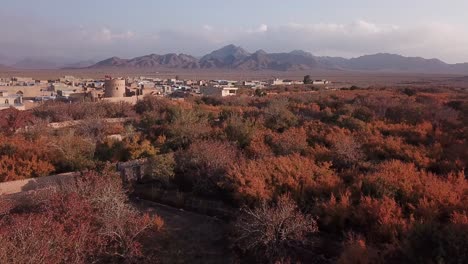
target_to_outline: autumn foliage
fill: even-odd
[[[201,98],[187,98],[183,101],[146,97],[133,107],[125,104],[46,104],[24,115],[8,110],[8,118],[0,119],[0,182],[42,176],[56,172],[94,169],[109,161],[116,162],[144,158],[150,163],[142,185],[168,189],[177,193],[212,200],[230,207],[234,211],[242,209],[233,221],[233,246],[238,249],[240,260],[258,260],[266,262],[381,263],[467,263],[468,259],[466,252],[468,232],[468,186],[466,170],[468,159],[468,98],[464,90],[445,88],[384,88],[354,89],[315,92],[305,89],[275,89],[276,95],[234,97],[225,99]],[[73,191],[60,199],[50,198],[36,207],[43,213],[27,215],[14,213],[14,219],[7,223],[28,231],[31,237],[41,238],[53,229],[59,230],[49,241],[66,245],[63,250],[77,250],[68,247],[70,241],[79,242],[82,237],[72,235],[68,230],[87,229],[76,234],[92,235],[85,230],[94,230],[96,203],[91,202],[81,191]],[[122,234],[123,241],[116,243],[115,237],[89,238],[99,247],[92,247],[85,243],[74,256],[84,259],[104,256],[108,258],[127,256],[138,257],[142,253]],[[76,213],[47,225],[36,224],[52,219],[58,208],[76,207]],[[40,251],[47,258],[66,254],[46,251],[48,246],[25,240],[24,244]],[[81,127],[49,128],[49,122],[84,120]],[[131,119],[112,127],[92,121],[115,117],[126,117]],[[20,235],[3,228],[5,243],[17,243]],[[130,213],[129,218],[145,226],[145,220]],[[108,229],[123,228],[110,220]],[[250,233],[242,227],[258,228],[259,233]],[[79,219],[84,225],[74,226],[73,218]],[[120,255],[109,256],[109,246]],[[61,225],[71,225],[68,229],[61,230]],[[301,222],[298,227],[291,218]],[[270,254],[276,250],[282,254]]]
[[[79,178],[76,183],[67,185],[58,190],[42,192],[35,194],[26,201],[2,200],[2,215],[0,215],[0,263],[84,263],[97,262],[101,263],[116,262],[131,263],[150,260],[146,256],[140,240],[145,236],[154,235],[163,227],[163,220],[156,216],[142,215],[130,206],[118,177],[111,172],[107,171],[101,174],[89,173]]]

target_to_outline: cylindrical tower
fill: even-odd
[[[108,98],[117,97],[125,97],[125,90],[126,84],[125,80],[119,79],[112,79],[110,80],[106,80],[104,86],[104,97]]]

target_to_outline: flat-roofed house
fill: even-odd
[[[205,96],[218,96],[220,97],[233,96],[237,95],[238,88],[229,86],[204,86],[200,87],[200,93]]]
[[[25,110],[25,107],[23,103],[22,96],[21,94],[11,94],[7,91],[3,90],[0,90],[0,110],[6,109],[12,107],[13,107],[19,110]]]

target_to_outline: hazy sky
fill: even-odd
[[[130,57],[154,53],[181,52],[199,56],[227,44],[239,45],[250,51],[261,49],[272,52],[302,49],[320,55],[351,57],[380,52],[386,52],[430,58],[436,57],[448,62],[468,62],[468,0],[319,0],[172,0],[168,1],[152,0],[0,0],[0,61],[28,57],[49,57],[77,59],[101,59],[111,56]]]

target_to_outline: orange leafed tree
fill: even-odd
[[[328,195],[334,190],[339,187],[341,181],[330,168],[330,164],[317,164],[311,159],[294,154],[289,156],[268,158],[242,162],[233,166],[228,173],[229,184],[236,194],[249,200],[259,201],[264,200],[269,200],[289,191],[294,198],[307,197],[307,194],[324,195]]]
[[[0,135],[0,181],[9,181],[30,178],[44,176],[54,171],[54,167],[48,159],[49,152],[46,143],[43,138],[34,141],[28,140],[18,134],[12,137],[5,137]]]

